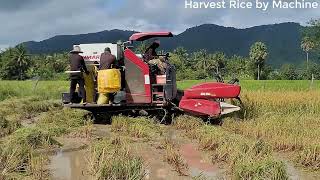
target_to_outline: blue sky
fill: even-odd
[[[178,34],[187,28],[206,23],[242,28],[266,24],[271,24],[285,22],[296,22],[304,24],[312,18],[320,18],[320,9],[305,9],[301,10],[293,9],[286,10],[272,9],[265,12],[254,9],[247,10],[235,9],[184,9],[185,0],[67,0],[0,0],[0,22],[6,22],[0,29],[0,48],[16,45],[21,42],[32,40],[38,41],[52,37],[56,35],[96,32],[104,30],[117,29],[144,31],[151,31],[168,30]],[[239,0],[242,1],[256,1],[254,0]],[[267,2],[272,0],[260,0]],[[210,0],[201,0],[205,2]],[[219,0],[211,0],[213,2]],[[318,2],[318,0],[312,0]]]

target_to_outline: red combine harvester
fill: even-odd
[[[170,65],[169,54],[158,56],[163,56],[166,60],[167,66],[165,75],[157,75],[155,70],[157,67],[145,63],[141,55],[135,54],[131,48],[126,44],[136,41],[143,41],[157,37],[173,37],[172,32],[154,32],[150,33],[136,33],[131,36],[128,42],[116,45],[117,52],[112,52],[117,58],[122,78],[121,77],[122,86],[120,91],[115,93],[112,104],[105,104],[101,105],[95,104],[69,104],[69,98],[68,93],[63,93],[63,101],[66,107],[85,109],[91,112],[96,118],[102,115],[108,115],[110,116],[119,114],[130,115],[134,114],[139,115],[156,115],[162,121],[169,120],[172,114],[180,114],[184,113],[203,118],[215,119],[227,114],[240,110],[240,107],[226,103],[225,100],[230,99],[237,99],[241,102],[239,96],[241,88],[240,85],[217,82],[213,82],[201,83],[183,91],[177,90],[175,66]],[[90,61],[85,59],[89,65]]]

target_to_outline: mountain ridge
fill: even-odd
[[[287,63],[297,64],[302,62],[304,59],[304,53],[300,48],[300,44],[304,27],[297,23],[291,22],[283,23],[250,27],[241,29],[232,27],[226,27],[214,24],[204,24],[197,26],[191,27],[173,37],[174,38],[161,39],[161,47],[165,50],[170,51],[179,46],[186,48],[190,52],[191,52],[201,49],[207,49],[208,52],[213,52],[220,51],[224,52],[229,56],[235,55],[248,56],[250,47],[254,42],[259,41],[265,42],[269,50],[269,54],[267,62],[272,65],[277,66]],[[38,42],[34,41],[23,42],[30,53],[34,54],[53,53],[68,51],[71,49],[73,44],[88,43],[115,42],[119,40],[127,40],[131,35],[138,31],[128,30],[113,29],[92,33],[69,35],[58,35]]]

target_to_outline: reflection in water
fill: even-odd
[[[88,179],[85,168],[86,166],[85,151],[83,150],[67,152],[63,152],[62,150],[59,150],[55,155],[51,157],[51,162],[49,167],[52,177],[52,179],[59,180],[82,180]]]

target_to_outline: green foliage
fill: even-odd
[[[281,79],[293,80],[297,80],[298,78],[298,73],[297,73],[295,68],[294,65],[288,64],[286,64],[282,66],[281,69],[280,75]]]
[[[237,78],[244,79],[311,79],[312,73],[316,79],[320,78],[319,64],[314,62],[314,58],[315,50],[311,51],[317,43],[311,38],[315,38],[311,35],[306,37],[302,43],[302,48],[310,54],[310,61],[308,60],[307,65],[303,64],[299,66],[295,66],[294,70],[297,74],[294,78],[284,74],[288,73],[286,68],[275,69],[264,62],[268,54],[266,46],[263,42],[258,42],[252,45],[248,57],[244,57],[236,55],[229,57],[223,52],[219,52],[209,53],[207,49],[202,49],[193,52],[189,52],[183,47],[178,47],[171,52],[169,62],[176,66],[177,80],[193,79],[197,80],[204,79],[213,79],[217,74],[225,77],[225,79]],[[68,57],[68,53],[60,53],[50,54],[28,55],[24,47],[20,45],[14,48],[9,48],[5,51],[0,53],[0,79],[17,80],[33,79],[38,80],[68,80],[68,76],[65,72],[68,68],[69,64]],[[5,97],[15,95],[16,93],[21,94],[18,89],[10,91],[2,91],[1,88],[7,88],[7,86],[0,87],[0,99],[2,95],[1,93],[5,93]],[[135,50],[138,53],[143,53],[147,47],[147,43],[142,41]]]
[[[23,80],[27,78],[26,73],[28,69],[31,65],[31,61],[29,56],[24,46],[22,45],[18,45],[18,46],[14,48],[10,48],[0,54],[0,79],[12,79]]]
[[[147,51],[148,46],[147,42],[143,41],[140,43],[138,43],[140,44],[136,46],[135,51],[136,53],[141,54],[145,53],[146,49]]]
[[[28,77],[37,77],[41,79],[62,79],[66,80],[68,76],[60,76],[60,74],[65,73],[63,72],[67,70],[69,63],[68,58],[68,54],[66,53],[61,53],[63,54],[43,55],[34,55],[32,58],[32,64],[33,66],[29,68],[27,73]]]
[[[265,64],[265,60],[266,60],[268,54],[266,45],[262,42],[256,42],[251,46],[249,55],[251,60],[252,60],[257,68],[257,79],[260,80],[260,75],[263,70]]]
[[[68,54],[66,53],[57,54],[49,55],[29,55],[26,49],[23,45],[19,45],[13,48],[9,48],[5,51],[0,53],[0,79],[17,80],[25,80],[25,79],[37,77],[41,79],[66,79],[67,76],[61,76],[60,74],[64,72],[67,68],[69,63],[68,60]]]
[[[308,27],[306,33],[305,31],[305,36],[310,38],[308,39],[312,41],[311,42],[315,43],[315,44],[319,49],[320,41],[320,19],[312,19],[309,23],[310,26]]]

